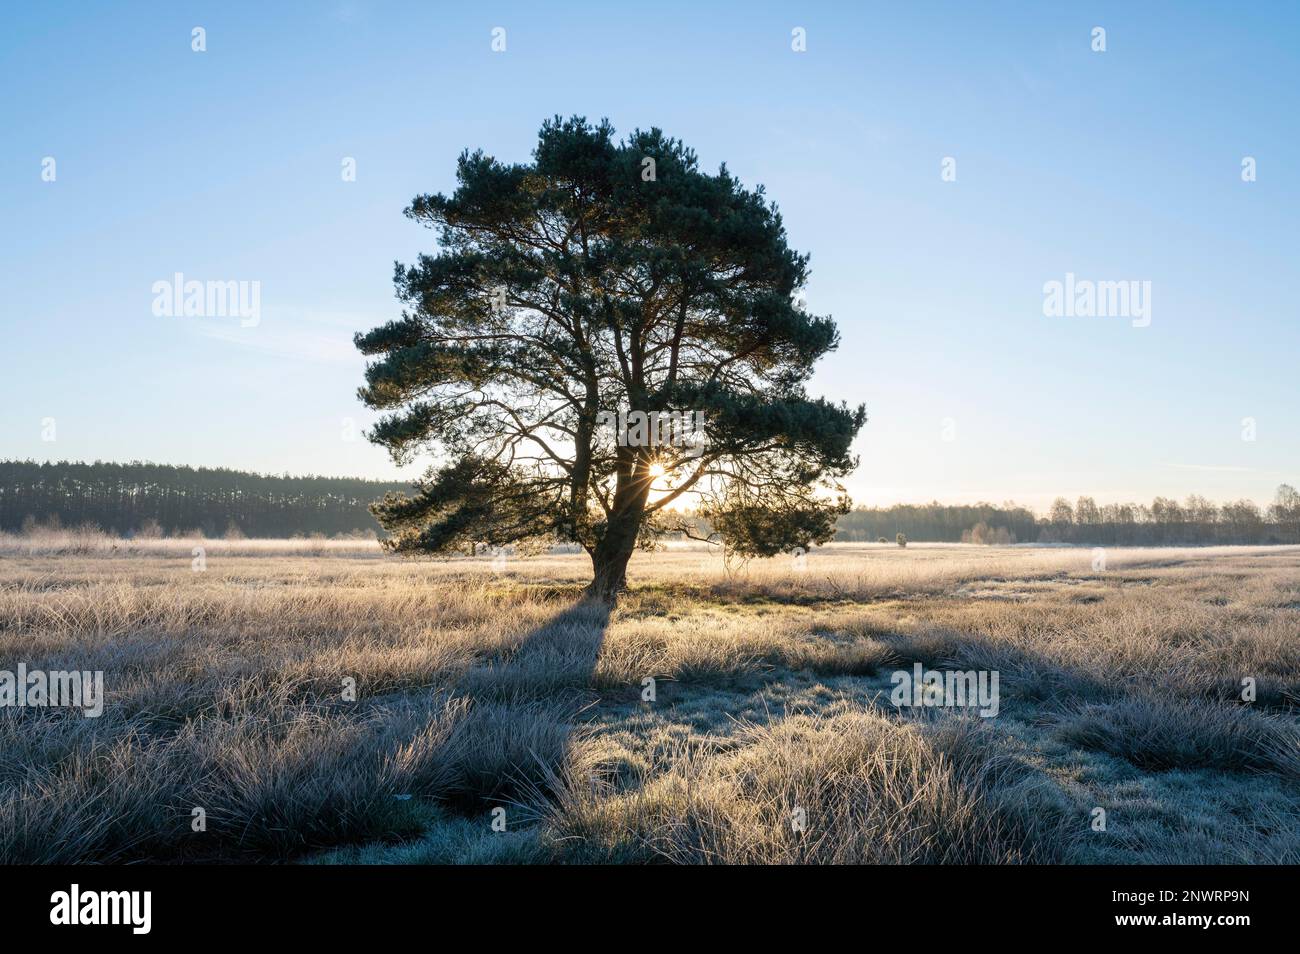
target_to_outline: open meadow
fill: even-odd
[[[1300,547],[1091,550],[1087,548],[841,545],[729,569],[715,551],[683,547],[633,557],[628,591],[613,610],[578,600],[592,568],[585,554],[434,561],[397,558],[364,541],[113,540],[68,534],[37,540],[0,537],[0,669],[103,670],[106,705],[100,718],[58,708],[0,708],[0,862],[229,861],[303,862],[1056,863],[1298,863],[1300,855]],[[893,673],[931,670],[997,673],[997,714],[985,717],[973,706],[895,705]]]

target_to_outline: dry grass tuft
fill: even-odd
[[[992,733],[966,720],[933,732],[865,711],[823,716],[792,716],[768,726],[746,725],[739,730],[739,747],[722,753],[678,752],[652,768],[644,785],[621,793],[595,786],[570,783],[550,819],[555,836],[566,852],[583,861],[667,861],[677,863],[766,864],[1041,863],[1060,859],[1059,832],[1031,811],[1037,799],[1022,767],[1000,751]],[[1008,799],[1008,785],[1017,787],[1022,799]]]
[[[1239,708],[1152,698],[1130,698],[1110,705],[1089,706],[1062,724],[1056,735],[1068,744],[1109,752],[1145,770],[1160,771],[1174,769],[1207,768],[1231,771],[1251,770],[1276,773],[1300,784],[1300,736],[1293,722]]]

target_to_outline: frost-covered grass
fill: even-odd
[[[1091,549],[848,544],[728,570],[715,552],[686,546],[633,558],[632,591],[612,613],[577,601],[591,567],[583,555],[405,562],[364,541],[113,541],[31,548],[0,538],[0,668],[104,670],[108,706],[99,720],[61,709],[0,709],[0,861],[249,860],[373,861],[968,862],[1300,862],[1300,548],[1114,549],[1097,570]],[[999,672],[999,715],[893,706],[891,674],[919,664],[930,669]],[[204,809],[207,831],[192,831],[194,808]]]

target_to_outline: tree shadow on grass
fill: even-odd
[[[512,654],[474,666],[458,681],[457,692],[471,701],[468,713],[449,737],[445,754],[455,770],[447,801],[466,812],[482,812],[484,802],[534,801],[565,775],[581,712],[595,701],[592,682],[609,623],[611,608],[598,602],[580,601],[558,612],[524,636]]]
[[[590,688],[609,624],[611,608],[599,602],[579,601],[555,614],[526,634],[509,655],[490,660],[469,670],[460,682],[459,690],[477,699],[508,699],[535,698],[557,701],[557,697],[583,693]]]

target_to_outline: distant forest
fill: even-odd
[[[336,535],[377,534],[378,527],[367,506],[390,490],[410,490],[410,484],[350,478],[270,476],[220,468],[200,468],[142,463],[47,463],[0,461],[0,530],[17,531],[32,523],[78,526],[89,523],[105,531],[126,536],[176,535],[199,530],[209,537],[226,535],[270,538],[317,534]]]
[[[1248,499],[1219,505],[1194,494],[1183,503],[1159,496],[1149,505],[1124,503],[1099,505],[1090,497],[1081,497],[1073,504],[1059,497],[1044,517],[1016,504],[945,505],[937,503],[871,508],[859,507],[839,520],[838,541],[869,541],[884,538],[891,543],[900,532],[913,541],[986,543],[1057,542],[1096,545],[1300,544],[1300,493],[1286,484],[1279,487],[1273,504],[1264,510]]]
[[[47,463],[0,461],[0,530],[14,532],[34,524],[74,527],[90,523],[105,531],[125,536],[180,535],[198,530],[208,537],[226,535],[275,538],[321,534],[328,536],[372,535],[380,531],[367,506],[389,491],[410,491],[410,484],[350,478],[271,476],[219,468],[197,468],[141,463]],[[939,503],[856,509],[839,519],[837,541],[894,541],[898,532],[915,542],[965,542],[989,544],[1056,542],[1096,545],[1300,544],[1300,492],[1282,484],[1272,505],[1263,509],[1248,499],[1219,505],[1195,495],[1182,502],[1158,496],[1151,504],[1098,504],[1084,496],[1073,504],[1060,497],[1045,516],[1014,504],[943,505]]]

